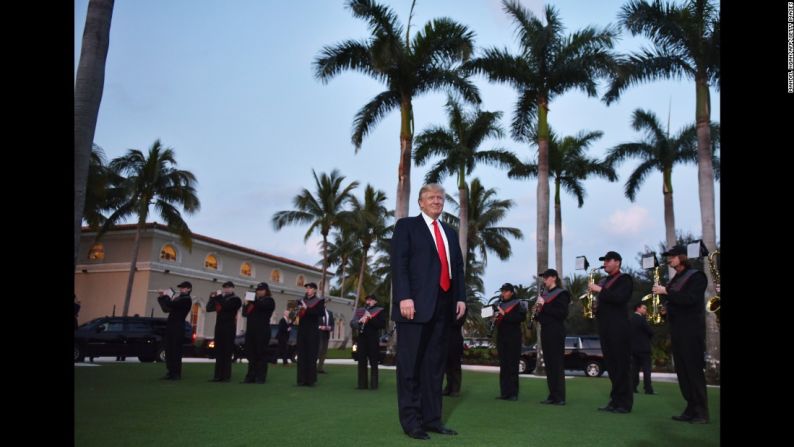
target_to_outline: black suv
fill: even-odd
[[[605,365],[599,337],[590,335],[582,336],[567,336],[565,340],[564,370],[582,370],[589,377],[600,377],[605,370]],[[530,347],[526,346],[522,348],[519,366],[519,373],[530,373],[535,369],[537,358],[537,351],[535,346]]]
[[[81,362],[87,357],[114,356],[137,356],[141,362],[165,361],[165,351],[164,342],[167,318],[137,317],[103,317],[95,319],[80,326],[75,330],[74,339],[74,362]],[[192,352],[192,329],[188,322],[184,321],[183,353],[188,354]]]
[[[271,335],[268,347],[268,358],[271,363],[276,363],[278,352],[278,342],[277,337],[278,329],[278,325],[271,325]],[[235,336],[235,348],[233,352],[233,360],[236,361],[246,358],[245,345],[245,334],[239,334]],[[298,326],[293,326],[289,333],[289,337],[287,343],[288,354],[290,359],[295,363],[296,355],[296,351]],[[215,358],[215,344],[213,338],[205,338],[202,349],[204,355],[211,359]]]

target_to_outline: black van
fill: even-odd
[[[164,342],[167,318],[139,317],[101,317],[79,326],[74,335],[74,362],[82,362],[87,357],[114,356],[137,356],[141,362],[165,362],[165,351]],[[183,353],[188,354],[193,350],[192,339],[192,329],[188,322],[184,321]]]

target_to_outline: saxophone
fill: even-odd
[[[583,315],[585,319],[594,319],[594,306],[595,294],[588,289],[588,291],[580,296],[579,295],[579,300],[581,300],[583,307]],[[588,276],[588,285],[594,284],[595,282],[594,276],[597,271],[603,268],[603,266],[599,266],[590,270]]]
[[[649,293],[642,298],[640,302],[648,301],[649,310],[646,316],[646,318],[650,324],[660,324],[662,321],[660,298],[659,294]],[[653,276],[654,286],[660,286],[660,266],[655,267]]]
[[[707,255],[710,271],[715,285],[718,289],[720,285],[720,275],[719,270],[717,267],[715,257],[718,257],[720,253],[719,250],[715,250]],[[709,312],[715,313],[717,324],[720,325],[720,318],[721,300],[719,291],[709,299],[706,305],[706,310]]]

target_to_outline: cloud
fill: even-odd
[[[656,224],[649,218],[649,213],[647,209],[639,206],[633,206],[625,210],[616,210],[604,221],[602,221],[601,226],[604,231],[611,235],[628,235],[635,236],[647,230]]]

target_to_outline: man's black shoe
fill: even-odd
[[[542,401],[539,402],[542,404],[551,404],[555,403],[554,400],[550,399],[546,399]]]
[[[517,396],[508,396],[510,397],[505,397],[504,400],[511,401],[516,401],[518,400]]]
[[[442,425],[438,425],[440,426],[424,426],[423,429],[430,432],[433,432],[446,435],[457,435],[458,433],[456,431]]]
[[[613,411],[613,413],[617,413],[622,414],[630,413],[630,410],[626,409],[622,407],[615,407]]]
[[[416,439],[425,440],[429,440],[430,436],[425,431],[420,428],[418,428],[405,433],[410,437]]]
[[[672,419],[676,421],[688,422],[692,420],[693,418],[694,417],[684,414],[683,414],[679,416],[672,416]]]
[[[598,411],[614,412],[616,408],[611,405],[606,405],[608,406],[600,407],[599,406]]]
[[[699,417],[693,417],[689,422],[692,424],[706,424],[709,422],[707,418]]]
[[[554,405],[559,405],[564,406],[566,404],[565,400],[558,400],[560,401],[555,401],[551,403]]]

